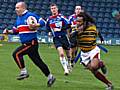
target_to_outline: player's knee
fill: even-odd
[[[93,70],[97,70],[98,69],[98,65],[91,65],[91,69]]]
[[[87,66],[87,67],[90,71],[94,71],[98,70],[98,64],[94,63],[89,63]]]
[[[64,54],[62,53],[61,52],[60,57],[64,57]]]
[[[16,53],[15,50],[12,54],[13,58],[16,58]]]

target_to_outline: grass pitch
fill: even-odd
[[[56,48],[47,48],[49,47],[45,44],[41,44],[39,50],[40,54],[44,61],[48,66],[49,67],[51,72],[53,73],[56,78],[56,82],[55,83],[52,87],[48,88],[47,85],[47,79],[43,74],[32,62],[29,58],[30,57],[26,56],[24,57],[27,69],[28,69],[30,76],[29,78],[21,81],[17,81],[15,77],[19,74],[19,70],[12,57],[12,52],[20,45],[17,43],[3,43],[2,42],[3,46],[0,46],[0,90],[105,90],[105,85],[99,81],[87,70],[85,70],[83,66],[79,64],[79,62],[76,64],[72,72],[69,76],[64,76],[62,67],[59,61],[59,58],[56,50],[54,49]],[[107,77],[112,81],[115,87],[115,90],[120,90],[120,46],[105,46],[109,49],[109,53],[105,54],[104,52],[101,52],[101,59],[103,59],[106,64],[108,68],[109,72]]]

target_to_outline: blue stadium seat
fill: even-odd
[[[105,13],[105,8],[100,8],[100,10],[99,11],[103,13],[104,11]]]
[[[110,38],[109,39],[114,37],[114,35],[112,34],[107,34],[106,38]]]
[[[111,22],[110,21],[110,19],[108,18],[104,18],[104,22],[107,23]]]
[[[118,34],[119,33],[119,29],[114,29],[113,33],[114,31],[114,34]]]
[[[48,10],[48,6],[47,5],[43,5],[41,8],[42,10],[46,10],[47,11]]]
[[[94,6],[97,7],[99,7],[99,3],[97,2],[95,2]]]
[[[0,16],[0,20],[3,19],[4,19],[4,14],[1,13]]]
[[[117,20],[114,19],[111,14],[112,10],[114,10],[116,9],[120,11],[120,5],[119,0],[22,0],[23,1],[24,1],[28,4],[28,8],[30,11],[35,12],[41,16],[41,17],[46,18],[51,15],[49,8],[50,3],[54,2],[55,3],[56,3],[61,10],[61,14],[62,13],[67,16],[72,15],[70,14],[74,13],[74,9],[76,5],[82,5],[82,7],[90,13],[96,20],[97,26],[104,35],[106,37],[110,37],[110,35],[108,35],[106,34],[109,33],[114,34],[114,35],[111,35],[111,36],[118,37],[118,35],[116,35],[115,34],[116,33],[120,35],[120,26],[117,21]],[[0,0],[0,23],[3,25],[0,25],[0,28],[4,28],[6,23],[10,24],[10,25],[14,24],[14,22],[16,18],[16,13],[14,9],[15,9],[14,5],[19,1],[22,1],[20,0]],[[11,18],[9,18],[10,16],[11,14]],[[7,19],[9,20],[6,20]]]
[[[49,5],[50,1],[49,3],[49,0],[45,0],[41,3],[44,5]]]
[[[9,19],[11,19],[11,13],[10,15],[9,13],[5,15],[4,18]]]
[[[74,1],[71,0],[68,4],[68,6],[76,7],[75,6],[75,5]]]
[[[1,8],[0,13],[6,13],[6,8]]]
[[[114,36],[112,37],[116,38],[120,38],[120,34],[114,34]]]
[[[99,10],[99,8],[95,7],[93,9],[94,12],[98,12]]]
[[[72,7],[68,7],[67,10],[69,11],[73,11],[74,13],[74,8]]]
[[[106,33],[107,31],[107,29],[106,28],[102,28],[101,30],[100,28],[101,33]]]
[[[64,6],[67,6],[69,2],[66,0],[62,3]]]
[[[94,4],[93,2],[89,2],[88,4],[87,2],[87,6],[91,7],[95,5]]]
[[[61,0],[57,0],[56,4],[58,5],[62,5],[62,1]]]
[[[115,28],[115,25],[112,23],[110,23],[109,26],[111,28]]]
[[[86,8],[88,12],[92,12],[93,8],[91,7],[86,7]]]
[[[63,6],[62,5],[61,10],[67,11],[67,6]]]
[[[105,12],[108,12],[110,15],[111,11],[111,8],[107,8],[106,7]]]
[[[100,17],[104,17],[104,13],[100,12],[99,12],[97,16]]]
[[[98,4],[100,4],[100,7],[104,7],[103,8],[107,5],[106,4],[102,2]]]
[[[103,18],[99,18],[98,17],[97,22],[103,22]]]
[[[96,24],[99,29],[102,25],[102,23],[98,22],[96,23],[98,24]]]
[[[108,33],[113,34],[114,33],[114,29],[108,29]]]
[[[120,24],[117,23],[115,26],[115,28],[120,29]]]
[[[5,11],[10,14],[11,13],[15,10],[11,9],[13,8],[9,8]]]
[[[102,37],[105,38],[106,38],[107,34],[106,33],[102,33]]]
[[[96,12],[92,13],[93,18],[94,17],[97,17],[98,13]]]
[[[106,23],[102,23],[102,27],[104,28],[108,28],[108,24]]]
[[[7,8],[8,4],[9,3],[2,3],[2,5],[0,5],[4,8]]]

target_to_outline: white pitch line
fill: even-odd
[[[83,82],[75,80],[71,80],[63,79],[57,79],[55,80],[62,81],[68,83],[73,82],[71,83],[76,83],[85,84],[83,80]],[[88,83],[89,85],[98,86],[97,84],[93,83]],[[115,86],[116,89],[120,89],[120,87],[119,86]]]

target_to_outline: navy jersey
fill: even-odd
[[[45,26],[45,22],[41,17],[36,15],[36,14],[29,12],[26,10],[24,14],[22,16],[18,16],[15,24],[13,28],[14,35],[15,34],[19,34],[21,42],[21,43],[25,43],[30,41],[34,39],[37,39],[37,30],[32,30],[29,28],[29,24],[36,23],[40,23],[40,26]],[[30,21],[34,20],[33,21],[33,22]]]
[[[70,33],[71,31],[72,33],[75,32],[76,28],[75,30],[76,26],[76,22],[77,16],[75,14],[71,14],[73,15],[69,16],[69,22],[72,28],[73,25],[74,27],[75,28],[71,29]]]
[[[50,16],[47,20],[47,25],[46,23],[47,31],[48,29],[51,33],[52,32],[53,37],[57,37],[62,35],[66,35],[67,32],[66,31],[67,28],[64,27],[67,27],[69,24],[68,19],[63,16],[64,15],[59,14],[55,16]],[[64,28],[64,29],[63,30],[63,28]]]

